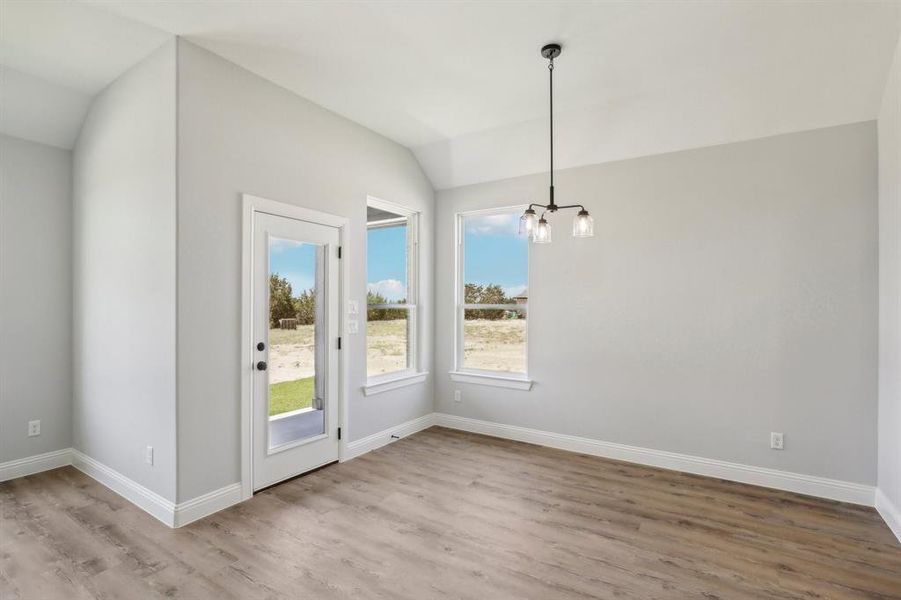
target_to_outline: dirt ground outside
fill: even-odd
[[[466,320],[464,328],[464,364],[466,368],[519,372],[525,372],[525,362],[526,321],[517,319],[504,320]],[[303,325],[294,330],[270,329],[269,343],[270,384],[292,381],[310,377],[314,375],[313,350],[313,325]],[[374,321],[367,324],[367,373],[371,376],[405,369],[407,364],[406,319],[387,321]]]
[[[408,366],[407,361],[407,319],[397,319],[393,320],[368,322],[366,339],[367,349],[367,375],[371,377],[393,372],[405,370]]]
[[[314,325],[300,325],[296,330],[271,328],[269,332],[269,379],[270,385],[290,381],[311,377],[314,375]]]
[[[463,363],[464,368],[523,373],[526,369],[526,319],[486,320],[464,320],[464,349]]]
[[[269,355],[270,385],[311,377],[314,373],[314,327],[310,325],[300,325],[294,330],[270,329],[269,334],[270,351]],[[367,367],[369,375],[377,375],[405,369],[407,348],[406,343],[407,328],[405,319],[386,321],[376,321],[368,323],[367,348]]]

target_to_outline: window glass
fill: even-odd
[[[368,304],[406,303],[407,291],[407,223],[403,223],[395,225],[369,228],[367,236],[367,289],[369,294]]]
[[[527,370],[528,237],[519,234],[520,210],[509,210],[495,213],[466,215],[461,219],[462,233],[462,274],[463,290],[457,290],[462,303],[462,346],[457,369],[525,374]]]
[[[416,311],[415,299],[411,293],[413,278],[410,273],[415,267],[411,260],[412,234],[411,217],[374,209],[370,206],[367,239],[367,377],[375,377],[416,368],[413,347],[415,337]]]
[[[525,293],[528,277],[528,237],[519,233],[520,211],[485,215],[464,216],[464,280],[466,287],[466,303],[502,304]]]

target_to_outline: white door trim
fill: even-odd
[[[347,337],[345,333],[345,308],[347,304],[348,274],[343,257],[346,256],[348,219],[343,217],[248,194],[242,194],[242,297],[241,320],[242,324],[241,379],[241,499],[249,499],[253,494],[252,377],[253,373],[252,334],[253,312],[253,262],[252,257],[255,213],[264,213],[334,227],[339,230],[339,244],[342,248],[342,258],[339,262],[339,299],[340,303],[338,333],[344,343],[338,355],[338,413],[338,421],[342,434],[339,444],[339,460],[343,460],[347,452],[348,429],[347,424]]]

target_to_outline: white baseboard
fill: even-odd
[[[819,497],[875,507],[895,535],[901,542],[901,512],[881,491],[866,485],[633,446],[461,417],[442,413],[432,413],[349,443],[343,461],[349,460],[395,441],[392,435],[402,438],[435,425],[586,454],[794,492]],[[102,463],[74,449],[64,449],[0,464],[0,482],[61,467],[71,464],[170,527],[180,527],[242,501],[241,484],[235,483],[184,502],[175,504]]]
[[[244,500],[240,483],[235,483],[184,502],[174,503],[110,467],[75,449],[68,448],[62,450],[11,461],[0,464],[0,481],[5,481],[65,466],[71,465],[97,481],[170,527],[180,527],[212,514]],[[393,434],[400,438],[433,426],[434,414],[429,414],[348,444],[346,454],[341,460],[349,460],[394,441]]]
[[[149,489],[134,481],[124,475],[77,450],[73,450],[73,466],[134,504],[170,527],[175,527],[175,504]]]
[[[168,526],[175,528],[183,526],[242,501],[241,487],[240,483],[235,483],[184,502],[176,504],[109,467],[77,450],[72,450],[74,466]]]
[[[20,459],[0,463],[0,482],[1,482],[58,468],[72,464],[72,448],[67,448],[60,450],[54,451]]]
[[[181,527],[243,501],[241,483],[235,483],[184,502],[178,503],[175,508],[174,527]]]
[[[900,543],[901,541],[901,510],[891,502],[889,498],[877,487],[875,495],[875,508],[886,523]]]
[[[873,486],[705,458],[627,445],[461,417],[443,413],[435,413],[435,424],[455,429],[581,453],[694,474],[701,475],[868,506],[874,506],[875,490]]]
[[[402,438],[430,427],[434,425],[435,412],[421,417],[414,419],[355,441],[349,442],[345,453],[340,460],[343,462],[357,457],[395,441],[393,437]]]

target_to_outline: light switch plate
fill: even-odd
[[[353,300],[349,300],[348,303],[348,314],[354,315],[359,313],[359,306],[358,302]]]

